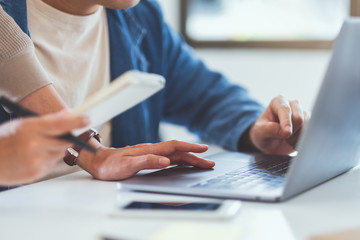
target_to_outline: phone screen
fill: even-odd
[[[124,207],[124,209],[145,209],[152,210],[150,209],[163,210],[178,210],[199,211],[212,211],[216,210],[220,207],[220,203],[212,203],[192,202],[188,203],[174,202],[144,202],[134,201]]]

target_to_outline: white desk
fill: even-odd
[[[86,172],[79,172],[51,180],[0,193],[0,239],[78,239],[99,239],[103,235],[117,237],[121,239],[153,239],[164,235],[165,239],[186,239],[178,234],[180,230],[194,237],[208,230],[213,238],[206,239],[219,239],[215,233],[227,233],[220,239],[307,239],[311,236],[324,233],[335,232],[360,227],[360,169],[353,169],[351,171],[283,203],[267,203],[243,202],[242,209],[236,217],[227,221],[172,220],[168,219],[126,219],[118,217],[110,217],[110,214],[117,211],[117,197],[123,197],[134,193],[119,192],[116,188],[116,182],[105,182],[93,180]],[[162,195],[150,194],[153,198],[162,198]],[[166,233],[175,229],[172,238]],[[229,238],[233,234],[234,238]]]

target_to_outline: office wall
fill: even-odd
[[[215,70],[219,70],[227,75],[231,81],[241,84],[247,87],[254,97],[265,104],[278,94],[282,94],[291,98],[295,98],[300,100],[306,109],[311,109],[318,89],[325,71],[330,56],[330,52],[325,50],[291,50],[257,49],[195,49],[196,54]],[[179,0],[159,0],[167,20],[172,27],[179,30]]]
[[[291,50],[257,49],[195,49],[196,54],[206,62],[211,67],[216,70],[223,72],[232,81],[247,87],[253,96],[266,106],[272,98],[279,94],[282,94],[292,99],[299,99],[305,109],[311,110],[318,90],[325,72],[330,55],[330,51],[322,50]],[[179,0],[159,0],[164,10],[165,17],[173,28],[179,30]],[[176,134],[171,135],[167,138],[176,138]]]
[[[179,30],[179,28],[180,20],[179,22],[180,16],[180,0],[158,0],[158,1],[161,5],[162,6],[165,17],[165,18],[170,26],[177,30]]]

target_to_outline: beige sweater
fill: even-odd
[[[26,34],[25,35],[14,21],[0,6],[0,95],[5,95],[16,101],[20,100],[32,92],[40,88],[52,83],[44,70],[35,54],[35,49],[33,43]],[[64,164],[61,160],[52,173],[51,173],[43,179],[55,177],[79,170],[78,166],[71,168]]]
[[[5,95],[16,101],[20,100],[32,92],[51,83],[51,82],[39,62],[35,54],[35,50],[32,42],[25,33],[24,34],[14,21],[0,6],[0,95]]]

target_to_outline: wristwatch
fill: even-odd
[[[81,150],[83,150],[81,148],[76,145],[73,145],[73,146],[67,149],[65,155],[63,159],[65,163],[69,165],[69,166],[73,166],[77,164],[77,160]],[[101,138],[99,133],[94,129],[92,128],[90,129],[78,136],[78,138],[79,138],[87,142],[88,141],[93,137],[98,141],[101,143]]]

